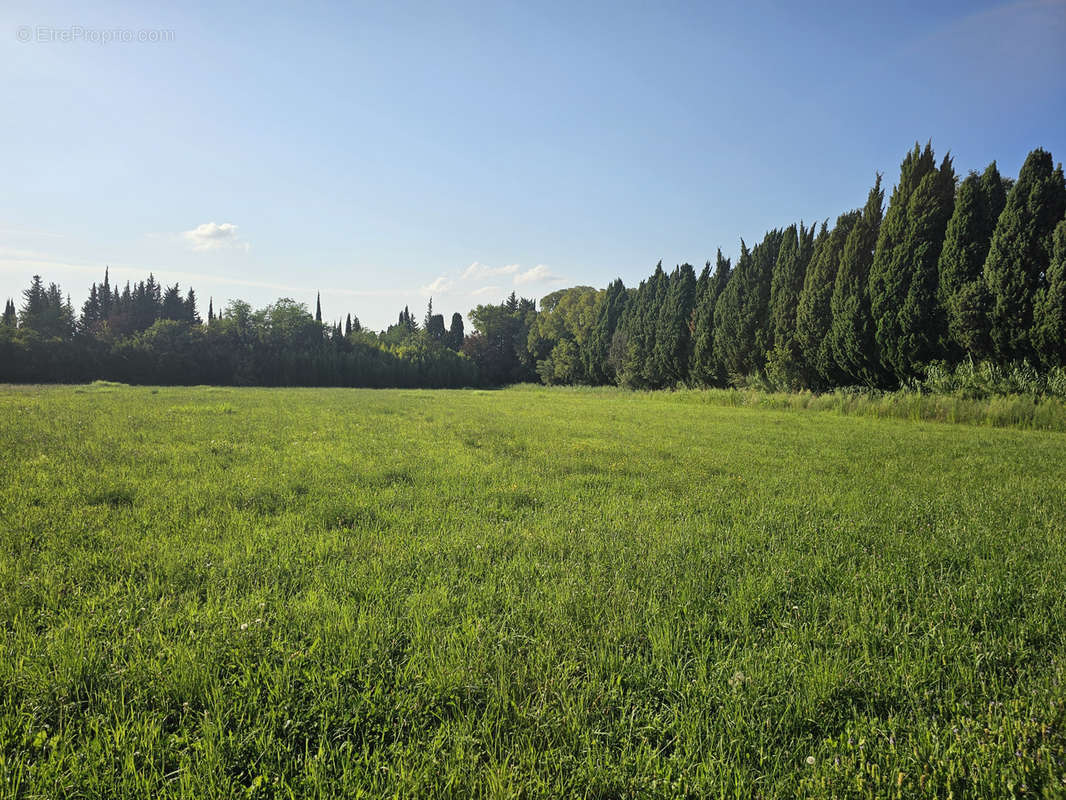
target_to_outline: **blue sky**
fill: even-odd
[[[658,262],[703,264],[720,247],[729,256],[768,228],[830,217],[862,204],[877,170],[893,185],[901,157],[914,141],[931,139],[938,155],[950,149],[960,174],[993,161],[1014,176],[1028,151],[1039,145],[1066,159],[1066,0],[1001,3],[700,3],[290,3],[73,3],[8,1],[0,11],[0,149],[0,298],[17,297],[35,271],[60,284],[79,305],[107,263],[119,283],[154,272],[163,282],[194,286],[204,306],[238,296],[258,306],[285,295],[312,305],[319,289],[327,320],[351,312],[376,329],[390,323],[406,303],[420,314],[431,293],[436,311],[465,313],[478,302],[498,302],[513,289],[533,298],[565,285],[639,282]],[[100,41],[109,35],[166,41]]]

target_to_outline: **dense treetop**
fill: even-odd
[[[386,331],[369,332],[352,313],[335,322],[323,321],[317,298],[315,313],[286,297],[258,311],[237,300],[216,314],[212,299],[202,319],[194,290],[159,284],[152,275],[135,284],[112,285],[107,271],[77,312],[59,287],[34,275],[19,304],[8,298],[0,322],[0,381],[78,381],[102,378],[132,382],[431,387],[493,385],[535,380],[567,384],[615,383],[632,389],[743,384],[755,379],[778,388],[823,390],[847,384],[891,388],[923,377],[930,366],[984,359],[1002,365],[1023,361],[1043,371],[1066,366],[1066,178],[1046,150],[1030,152],[1015,181],[1001,176],[995,163],[958,181],[950,155],[937,160],[931,145],[916,145],[906,154],[886,207],[881,176],[877,175],[863,207],[842,213],[833,224],[796,222],[771,230],[750,247],[742,239],[735,263],[720,253],[698,272],[687,262],[667,271],[660,262],[649,277],[631,289],[617,279],[603,290],[583,285],[555,291],[536,302],[512,294],[500,304],[479,305],[467,314],[473,330],[465,331],[462,314],[436,314],[431,299],[421,321],[406,305]]]

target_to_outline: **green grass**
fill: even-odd
[[[714,404],[690,395],[527,389],[486,392],[101,387],[0,387],[0,796],[9,797],[928,797],[1066,797],[1066,436],[1054,433]]]

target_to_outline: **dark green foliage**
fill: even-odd
[[[466,337],[462,350],[478,367],[484,381],[493,385],[531,381],[536,380],[535,363],[526,348],[530,324],[536,314],[532,301],[525,298],[520,299],[513,293],[500,305],[480,305],[471,311],[469,316],[476,333]]]
[[[921,374],[924,365],[943,358],[944,353],[941,347],[942,311],[937,299],[938,281],[937,265],[946,226],[952,212],[956,176],[946,156],[939,169],[925,176],[911,197],[908,206],[908,226],[897,263],[899,268],[906,271],[908,284],[903,304],[898,313],[898,337],[895,348],[882,353],[882,362],[886,359],[892,364],[896,378],[902,380],[914,378]]]
[[[765,365],[768,344],[772,338],[769,321],[770,282],[783,237],[783,231],[777,229],[767,232],[762,241],[749,251],[742,240],[740,257],[715,311],[715,352],[730,380],[736,382],[751,374],[761,372]]]
[[[655,340],[650,360],[649,381],[654,387],[673,386],[687,380],[692,344],[691,318],[696,296],[696,277],[692,266],[686,263],[676,268],[670,276],[667,291],[660,309],[655,330]]]
[[[586,376],[589,382],[595,384],[614,383],[616,375],[609,358],[610,346],[629,299],[629,296],[621,279],[617,279],[609,284],[602,302],[599,306],[596,319],[581,352]]]
[[[973,172],[961,183],[956,194],[954,211],[948,224],[938,266],[939,277],[938,298],[944,314],[944,346],[949,360],[958,361],[965,354],[975,358],[984,358],[990,354],[991,348],[988,325],[989,295],[984,279],[983,269],[996,223],[1005,203],[1004,184],[994,161],[980,176]]]
[[[320,297],[320,293],[316,293],[316,300],[315,321],[321,324],[322,320],[322,315]]]
[[[1066,366],[1066,220],[1062,220],[1056,227],[1053,234],[1052,257],[1050,265],[1046,273],[1046,284],[1040,291],[1036,300],[1034,340],[1040,362],[1047,367]]]
[[[806,229],[801,221],[798,227],[793,225],[786,229],[771,280],[769,323],[772,334],[773,345],[767,359],[767,373],[772,381],[783,388],[798,389],[807,385],[805,364],[797,336],[797,317],[799,301],[814,248],[814,225]]]
[[[950,158],[946,156],[938,169],[930,143],[922,150],[917,144],[902,162],[899,182],[894,190],[880,230],[869,279],[871,311],[874,322],[874,333],[886,381],[912,377],[921,365],[938,356],[940,333],[937,314],[937,266],[946,226],[952,211],[954,192],[954,173]]]
[[[446,343],[449,348],[455,351],[461,350],[465,336],[463,319],[461,313],[455,312],[452,316],[450,325],[446,339]]]
[[[837,366],[848,382],[877,385],[883,380],[874,338],[874,325],[870,304],[869,273],[882,219],[884,193],[881,187],[881,177],[879,173],[863,210],[848,234],[841,256],[831,300],[832,324],[829,337],[833,356]]]
[[[103,377],[135,382],[395,386],[496,385],[540,379],[547,383],[615,383],[631,388],[733,385],[821,391],[856,383],[878,388],[922,386],[932,367],[949,370],[975,356],[1008,369],[1057,368],[1066,358],[1062,233],[1052,234],[1066,212],[1066,181],[1043,149],[1031,152],[1017,182],[1001,177],[994,162],[979,176],[971,173],[957,189],[950,157],[937,164],[929,143],[907,153],[886,215],[880,174],[863,210],[841,215],[833,228],[798,225],[772,230],[751,250],[743,241],[734,267],[721,253],[697,275],[687,262],[667,275],[660,264],[635,290],[616,280],[603,291],[583,285],[551,292],[537,303],[512,293],[500,304],[479,306],[468,315],[476,331],[466,337],[462,315],[453,313],[449,329],[430,298],[424,318],[416,320],[407,305],[384,333],[364,330],[353,314],[324,325],[319,294],[313,312],[286,298],[256,312],[239,300],[217,315],[210,300],[205,326],[198,315],[195,291],[163,286],[153,277],[117,289],[109,280],[92,284],[77,321],[68,296],[36,275],[18,311],[8,300],[0,324],[0,381],[82,380]],[[1047,372],[1048,386],[1061,380]]]
[[[828,232],[824,222],[814,245],[814,250],[798,303],[796,336],[805,368],[805,384],[811,388],[826,388],[844,383],[844,376],[837,366],[832,349],[830,335],[832,324],[831,302],[837,273],[847,237],[861,216],[861,211],[856,210],[839,216],[832,231]]]
[[[990,330],[994,356],[1000,361],[1035,357],[1035,348],[1030,334],[1033,323],[1033,301],[1042,288],[1051,262],[1052,232],[1066,210],[1066,188],[1061,167],[1053,168],[1051,154],[1041,148],[1030,153],[1007,197],[1006,205],[997,223],[984,269],[984,277],[990,293]]]
[[[656,329],[660,310],[666,295],[669,279],[659,261],[652,276],[640,284],[631,302],[627,304],[620,326],[624,346],[616,376],[618,383],[629,388],[652,388],[657,378],[652,361]]]
[[[693,343],[689,371],[689,379],[691,383],[701,386],[715,385],[722,382],[721,370],[715,356],[714,347],[715,334],[714,317],[717,302],[729,280],[731,271],[730,259],[724,258],[719,248],[716,257],[715,272],[711,274],[709,261],[701,274],[693,313],[692,328]]]

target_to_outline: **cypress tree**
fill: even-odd
[[[453,350],[458,351],[462,349],[465,336],[462,315],[455,311],[452,316],[447,338],[449,347]]]
[[[629,299],[629,296],[621,279],[616,279],[608,285],[592,329],[582,348],[581,355],[589,381],[593,384],[600,384],[613,382],[615,378],[614,371],[608,360],[611,343]]]
[[[769,316],[769,305],[772,274],[779,254],[784,235],[783,230],[775,229],[766,233],[763,240],[753,248],[751,255],[751,268],[747,276],[747,284],[742,307],[740,334],[742,347],[744,351],[745,375],[763,371],[769,350],[772,344],[773,333]]]
[[[904,301],[898,313],[899,338],[887,357],[898,378],[918,377],[927,364],[944,356],[941,346],[942,310],[937,298],[938,286],[937,266],[948,221],[952,214],[955,189],[955,177],[950,158],[946,156],[938,170],[924,177],[909,200],[907,213],[908,223],[907,233],[897,252],[896,265],[905,271],[908,284]]]
[[[16,309],[13,300],[9,299],[6,302],[4,311],[0,324],[10,328],[13,328],[17,326],[17,318]]]
[[[823,223],[814,245],[814,250],[798,302],[796,335],[805,368],[804,378],[807,386],[822,389],[838,384],[845,379],[834,359],[829,335],[832,323],[831,300],[837,273],[846,239],[861,215],[861,211],[855,210],[839,216],[831,233],[827,229],[827,225]]]
[[[352,329],[352,322],[351,315],[349,312],[346,316],[344,334],[346,338],[351,335]]]
[[[849,232],[844,244],[831,298],[832,323],[829,336],[831,348],[835,362],[849,381],[877,385],[881,379],[874,338],[874,324],[871,311],[869,273],[882,219],[884,193],[881,187],[881,175],[878,174],[863,211]]]
[[[899,181],[893,191],[879,231],[875,252],[869,275],[870,306],[874,322],[874,335],[881,364],[888,373],[898,372],[899,341],[902,335],[899,316],[907,296],[912,270],[908,251],[910,223],[908,211],[911,198],[925,177],[936,172],[936,164],[930,142],[922,150],[916,142],[913,150],[907,153],[901,165]]]
[[[316,294],[316,304],[315,321],[321,324],[322,320],[322,315],[320,299],[320,292]]]
[[[1046,287],[1041,290],[1036,302],[1034,337],[1041,363],[1046,367],[1066,366],[1066,220],[1062,220],[1056,227],[1053,234],[1052,259],[1046,274]]]
[[[1031,337],[1033,322],[1033,300],[1044,285],[1051,260],[1052,232],[1066,210],[1066,188],[1061,167],[1053,168],[1051,154],[1042,149],[1036,149],[1029,154],[1007,198],[1004,209],[998,220],[984,267],[984,277],[990,293],[990,333],[994,355],[1001,361],[1035,357],[1035,351]]]
[[[715,330],[714,325],[714,315],[718,300],[730,277],[731,266],[729,259],[724,257],[718,248],[714,275],[710,274],[709,261],[701,277],[696,304],[693,312],[692,329],[693,346],[689,371],[690,381],[703,386],[713,385],[719,381],[720,373],[714,351]]]
[[[814,242],[814,225],[806,229],[801,221],[798,227],[793,223],[784,233],[780,251],[772,272],[769,319],[772,335],[773,347],[768,358],[767,370],[774,380],[791,389],[797,389],[805,382],[802,355],[796,335],[799,299],[812,255]]]
[[[948,223],[938,266],[939,277],[938,298],[944,313],[942,332],[948,357],[955,362],[965,353],[978,358],[986,357],[991,353],[988,327],[989,297],[983,274],[983,267],[987,257],[995,225],[1005,203],[1005,193],[1002,179],[993,161],[980,176],[973,172],[959,185],[952,216]]]
[[[654,344],[654,333],[660,307],[666,291],[668,279],[660,260],[651,276],[640,284],[632,301],[627,305],[622,325],[624,333],[625,349],[616,377],[620,384],[632,388],[645,388],[649,386],[649,368]]]
[[[745,355],[741,341],[741,321],[747,275],[751,270],[751,253],[742,238],[740,254],[715,307],[713,318],[713,346],[714,358],[728,377],[731,382],[737,382],[745,375],[746,364]]]
[[[656,321],[655,338],[651,360],[652,366],[650,380],[654,386],[669,386],[678,384],[687,378],[691,349],[691,335],[690,322],[696,294],[696,277],[692,266],[686,263],[676,268],[671,277]]]
[[[208,322],[209,326],[214,320],[213,303],[213,297],[209,297]]]

